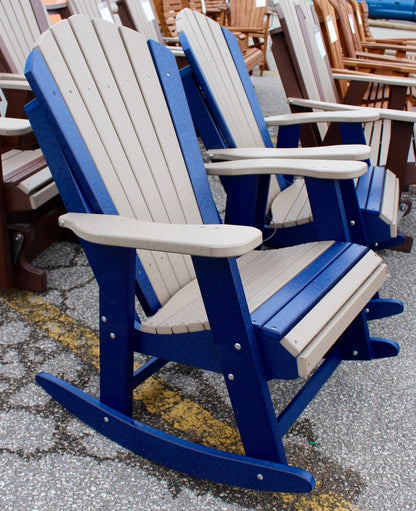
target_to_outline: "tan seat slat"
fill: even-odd
[[[397,236],[398,224],[398,206],[400,195],[400,184],[398,179],[393,172],[387,170],[385,178],[383,196],[380,214],[380,218],[390,225],[390,232],[392,237]]]
[[[381,263],[380,259],[374,252],[368,252],[352,269],[348,274],[335,285],[325,296],[281,341],[283,346],[294,356],[298,356],[336,313],[346,302],[363,284],[370,275]]]
[[[270,225],[280,227],[289,227],[310,221],[312,216],[304,180],[296,179],[293,185],[283,190],[275,199],[272,204],[271,210],[272,214],[272,221]]]
[[[254,251],[238,259],[239,268],[250,312],[254,311],[276,292],[333,244],[333,242],[315,242],[288,248],[280,249],[276,251]],[[201,329],[208,327],[207,319],[198,287],[195,281],[180,290],[161,310],[143,323],[142,330],[147,332],[172,333],[184,327],[183,322],[187,319],[191,325],[201,325]]]
[[[20,182],[18,186],[20,190],[27,194],[30,194],[48,184],[52,181],[52,176],[48,167],[45,167],[37,172],[33,175],[27,178]]]
[[[386,265],[382,264],[368,278],[352,297],[343,306],[323,329],[309,344],[301,354],[297,358],[298,371],[300,377],[307,377],[313,369],[320,361],[325,354],[332,346],[335,340],[345,329],[346,325],[348,325],[377,291],[380,287],[385,279],[387,271]]]

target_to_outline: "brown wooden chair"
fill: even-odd
[[[263,2],[264,6],[258,6],[256,0],[230,0],[229,21],[228,29],[233,32],[244,34],[246,38],[246,51],[250,51],[253,47],[261,50],[263,54],[263,64],[260,65],[260,75],[262,75],[264,70],[268,68],[266,59],[268,39],[269,25],[271,12],[266,6],[266,1]]]

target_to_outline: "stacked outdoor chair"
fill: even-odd
[[[231,31],[240,33],[245,35],[246,47],[245,51],[256,54],[255,49],[260,49],[263,55],[263,62],[259,65],[261,76],[264,70],[268,68],[266,59],[268,44],[268,36],[271,12],[268,8],[265,2],[259,2],[255,0],[230,0],[229,5],[229,22],[226,27]]]
[[[31,132],[29,123],[24,118],[23,105],[33,96],[23,76],[24,62],[32,47],[35,40],[48,26],[48,17],[41,2],[0,0],[0,87],[4,92],[8,105],[6,118],[1,118],[0,141],[1,156],[0,173],[0,289],[18,287],[35,291],[44,291],[46,287],[46,273],[29,262],[62,234],[56,228],[57,218],[64,210],[51,174]]]
[[[196,127],[212,159],[301,157],[310,158],[332,157],[338,153],[339,157],[366,159],[370,152],[361,153],[354,144],[364,143],[362,121],[373,121],[375,112],[334,112],[276,116],[267,120],[268,125],[279,125],[278,149],[273,149],[268,130],[249,77],[241,61],[241,55],[228,31],[202,15],[184,9],[177,18],[177,26],[183,48],[190,63],[190,69],[183,69],[182,74]],[[244,177],[238,175],[238,168],[233,169],[233,162],[225,162],[223,168],[206,166],[208,171],[220,175],[227,191],[226,219],[227,223],[240,223],[254,225],[263,230],[267,243],[273,246],[282,246],[318,238],[305,184],[302,179],[288,180],[282,176],[271,177],[257,176]],[[380,169],[374,172],[379,177],[373,179],[373,172],[367,174],[361,178],[355,187],[353,182],[343,185],[346,203],[350,202],[346,195],[358,196],[360,211],[349,211],[349,221],[352,238],[360,232],[360,242],[379,247],[401,244],[404,239],[397,231],[400,189],[398,180],[393,173]],[[298,149],[300,125],[315,122],[338,122],[347,145]],[[251,164],[253,173],[257,164],[254,160]],[[327,150],[331,156],[325,156]]]
[[[286,93],[297,112],[301,108],[342,108],[351,109],[361,105],[365,96],[364,105],[368,104],[367,100],[373,95],[382,98],[373,103],[373,107],[388,107],[379,109],[381,120],[366,129],[366,137],[372,148],[371,161],[373,165],[384,166],[391,170],[399,177],[401,190],[416,180],[412,137],[415,119],[413,112],[405,112],[408,89],[414,87],[416,83],[415,79],[375,75],[371,73],[331,72],[327,56],[317,21],[306,2],[287,2],[282,0],[278,9],[278,13],[282,29],[272,33],[272,49]],[[348,88],[344,97],[338,95],[334,81],[349,82]],[[327,141],[335,134],[330,131],[326,136]],[[383,99],[388,92],[387,102]],[[384,91],[378,91],[379,85]],[[388,84],[389,90],[384,89]]]
[[[252,250],[262,242],[261,232],[251,227],[220,225],[173,54],[166,48],[128,29],[100,20],[77,16],[61,22],[43,35],[27,63],[26,73],[36,97],[26,110],[69,212],[61,218],[61,226],[73,229],[80,237],[100,288],[100,398],[95,398],[56,377],[41,373],[37,381],[63,406],[106,436],[148,459],[194,476],[233,485],[263,490],[301,492],[310,491],[314,484],[311,474],[287,463],[282,437],[342,359],[369,359],[396,355],[399,347],[392,341],[370,338],[364,308],[383,283],[387,272],[381,258],[366,247],[349,243],[342,205],[334,198],[335,209],[330,211],[318,200],[317,223],[328,227],[328,218],[338,226],[338,241],[327,241],[270,251]],[[159,431],[132,417],[132,389],[170,361],[217,372],[224,376],[245,454],[220,451]],[[302,161],[296,171],[310,176],[312,185],[327,181],[359,177],[367,168],[362,162],[331,162],[319,167]],[[308,377],[304,387],[276,419],[267,383],[272,378],[288,378]],[[135,372],[133,367],[135,350],[155,357]],[[135,289],[148,317],[141,322],[135,314]]]
[[[416,64],[414,60],[397,55],[388,55],[381,51],[381,45],[374,45],[368,44],[364,47],[359,35],[360,33],[355,19],[353,7],[345,0],[315,0],[316,9],[322,11],[322,15],[326,16],[325,4],[331,5],[335,12],[335,18],[337,26],[344,57],[344,63],[349,67],[353,67],[357,66],[359,60],[371,60],[372,66],[378,65],[381,72],[387,72],[392,74],[405,75],[409,73],[409,67],[414,69]],[[362,64],[359,68],[363,68]],[[415,46],[412,51],[415,51]]]

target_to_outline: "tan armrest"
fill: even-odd
[[[355,144],[345,145],[337,145],[316,147],[296,148],[259,148],[255,147],[243,148],[211,149],[208,152],[211,159],[218,160],[234,160],[274,158],[285,159],[318,159],[341,160],[364,160],[370,157],[371,149],[368,145]]]
[[[235,257],[251,251],[262,243],[262,232],[252,227],[225,225],[184,225],[149,222],[113,215],[102,215],[75,213],[68,213],[60,217],[59,224],[74,231],[80,238],[98,244],[134,248],[217,258],[228,257]]]
[[[18,119],[14,118],[0,117],[0,136],[17,136],[24,135],[31,132],[32,130],[31,126],[29,121],[25,119]]]
[[[365,122],[378,120],[380,115],[375,111],[371,112],[369,108],[367,111],[354,111],[346,112],[344,111],[316,112],[294,113],[272,116],[265,119],[268,126],[282,126],[296,124],[300,124],[322,122]]]
[[[380,83],[388,85],[392,85],[413,87],[416,86],[416,78],[408,77],[391,76],[374,74],[370,73],[365,73],[354,71],[350,71],[343,69],[338,70],[333,68],[333,75],[334,79],[339,79],[351,81],[361,81],[375,83]]]
[[[416,112],[407,111],[394,109],[366,107],[353,105],[325,102],[305,99],[297,98],[288,98],[288,103],[292,105],[302,106],[310,108],[316,108],[331,111],[331,110],[358,111],[376,111],[381,119],[387,119],[405,122],[416,123]]]
[[[22,90],[27,91],[31,91],[31,87],[30,86],[26,80],[18,79],[14,79],[14,75],[10,75],[10,79],[8,78],[0,78],[0,88],[3,89]]]
[[[252,159],[248,160],[238,160],[219,162],[206,164],[205,169],[209,175],[230,176],[271,174],[292,175],[325,179],[350,179],[359,177],[366,172],[368,167],[364,162],[356,161],[328,160],[307,160],[285,159]]]

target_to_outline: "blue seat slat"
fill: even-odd
[[[328,248],[325,252],[318,257],[290,282],[290,284],[285,286],[274,295],[264,304],[251,314],[253,324],[256,325],[256,329],[260,328],[265,324],[292,299],[321,272],[339,256],[344,251],[351,245],[348,243],[335,243]]]
[[[368,214],[379,215],[381,208],[381,204],[383,195],[383,191],[385,178],[386,173],[384,167],[374,167],[373,172],[371,186],[368,195],[366,210]]]
[[[296,324],[303,317],[323,298],[368,251],[367,247],[356,245],[349,245],[346,249],[342,251],[320,271],[316,273],[314,278],[310,275],[309,268],[301,273],[286,286],[282,290],[277,293],[276,301],[279,300],[278,296],[281,292],[287,302],[278,310],[274,309],[275,313],[272,318],[261,326],[261,330],[263,334],[273,336],[279,339],[283,338]],[[304,286],[299,285],[304,281]],[[306,283],[303,277],[306,276]],[[291,299],[288,298],[292,295]]]

